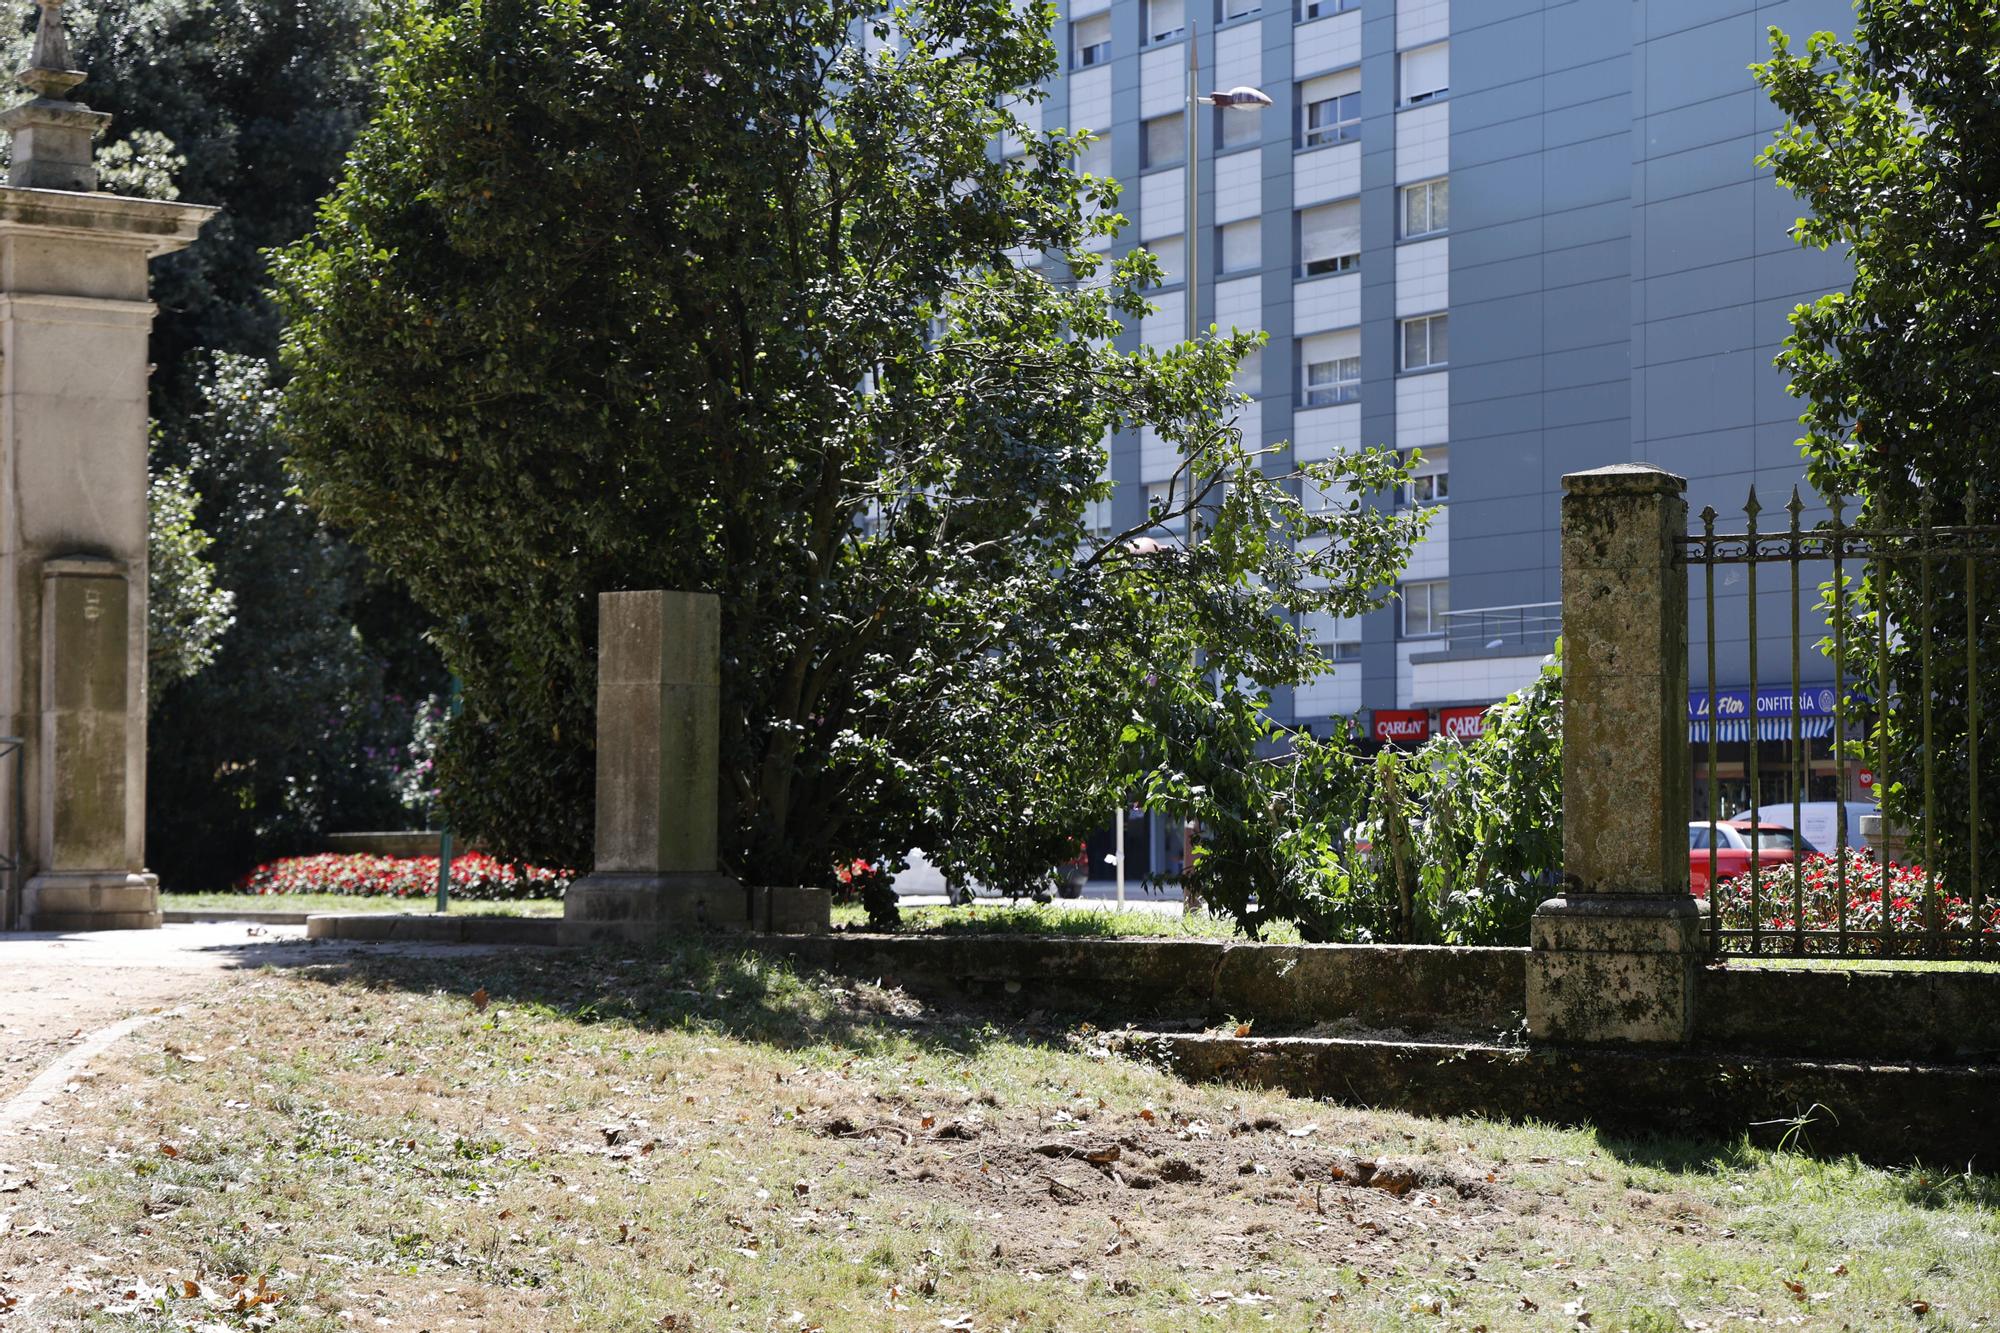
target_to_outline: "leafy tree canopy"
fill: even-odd
[[[1799,308],[1780,365],[1792,374],[1792,391],[1805,400],[1803,445],[1812,481],[1823,494],[1860,497],[1860,523],[1888,529],[2000,519],[2000,95],[2000,4],[1992,0],[1860,0],[1852,39],[1818,32],[1797,55],[1784,33],[1772,31],[1773,60],[1756,68],[1763,86],[1788,119],[1764,158],[1810,210],[1794,231],[1804,245],[1845,247],[1855,265],[1854,285]],[[2000,558],[1974,560],[1977,590],[1970,598],[1963,560],[1901,561],[1865,573],[1855,604],[1865,617],[1848,637],[1850,679],[1874,683],[1872,617],[1884,615],[1892,627],[1891,690],[1905,702],[1868,744],[1866,759],[1889,754],[1881,790],[1890,813],[1922,830],[1923,765],[1932,763],[1938,814],[1930,824],[1946,879],[1965,884],[1975,818],[1990,868],[2000,847],[2000,781],[1991,780],[2000,744]],[[1967,644],[1979,643],[1980,810],[1970,808]],[[1927,739],[1918,702],[1930,694],[1932,731]],[[1933,665],[1927,677],[1921,648],[1928,639]]]
[[[1170,709],[1222,733],[1265,690],[1322,668],[1294,617],[1378,606],[1423,522],[1366,503],[1400,474],[1394,456],[1365,452],[1314,469],[1335,507],[1307,513],[1268,458],[1242,443],[1229,378],[1253,337],[1216,334],[1166,352],[1113,350],[1159,273],[1150,256],[1101,257],[1117,187],[1073,172],[1077,136],[1030,130],[1006,109],[1055,69],[1050,6],[993,0],[919,0],[884,19],[854,0],[726,0],[699,6],[652,0],[408,0],[390,25],[379,106],[313,236],[283,253],[276,274],[287,315],[285,411],[304,491],[430,610],[466,701],[439,758],[446,805],[466,832],[495,851],[589,864],[596,593],[611,588],[713,589],[723,605],[723,845],[727,867],[752,882],[823,883],[836,859],[928,847],[951,872],[1012,886],[1033,882],[1115,806]],[[1175,444],[1184,460],[1162,526],[1093,537],[1109,434],[1144,424]],[[1167,530],[1192,514],[1197,543]]]

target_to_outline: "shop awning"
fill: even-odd
[[[1791,718],[1760,718],[1758,725],[1759,739],[1765,741],[1787,741],[1791,739]],[[1718,725],[1716,738],[1719,743],[1742,743],[1748,740],[1750,723],[1747,719],[1723,720]],[[1832,735],[1833,719],[1829,717],[1802,716],[1799,720],[1800,733],[1804,739],[1822,739]],[[1703,720],[1689,723],[1689,738],[1692,743],[1706,744],[1709,738],[1709,724]]]

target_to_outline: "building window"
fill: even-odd
[[[1401,584],[1399,595],[1402,608],[1402,638],[1441,637],[1446,631],[1446,616],[1450,609],[1448,580],[1435,580]]]
[[[1449,360],[1448,337],[1448,314],[1437,314],[1400,321],[1402,370],[1409,371],[1445,366]]]
[[[1215,140],[1221,149],[1228,150],[1252,146],[1261,142],[1263,117],[1259,114],[1238,108],[1217,107],[1212,109],[1215,119]]]
[[[1111,173],[1111,140],[1108,132],[1098,131],[1093,133],[1093,138],[1079,150],[1075,165],[1078,172],[1101,178],[1109,178]]]
[[[1218,227],[1219,271],[1224,274],[1236,274],[1256,271],[1261,268],[1261,218],[1250,218]]]
[[[1143,247],[1155,256],[1161,267],[1160,285],[1165,286],[1177,285],[1185,281],[1185,255],[1184,242],[1182,236],[1171,236],[1143,242]]]
[[[1143,168],[1148,170],[1179,165],[1185,161],[1186,143],[1184,115],[1177,112],[1143,121]]]
[[[1400,106],[1414,106],[1442,98],[1448,91],[1449,43],[1442,42],[1402,52],[1399,57],[1400,91]]]
[[[1322,654],[1331,662],[1352,662],[1359,661],[1361,657],[1362,643],[1357,640],[1343,640],[1319,645]]]
[[[1361,5],[1361,0],[1301,0],[1297,9],[1297,22],[1305,22],[1337,14],[1359,9]]]
[[[1394,499],[1399,508],[1423,507],[1444,503],[1449,499],[1448,454],[1443,448],[1423,453],[1417,462],[1414,474],[1408,481],[1397,486]]]
[[[1261,371],[1263,348],[1257,348],[1248,353],[1238,364],[1232,379],[1233,387],[1239,392],[1247,396],[1255,396],[1261,392]]]
[[[1360,132],[1360,74],[1358,68],[1301,82],[1298,86],[1298,100],[1300,108],[1300,146],[1304,148],[1318,147],[1358,139]]]
[[[1079,70],[1108,63],[1112,54],[1110,19],[1108,12],[1073,21],[1071,25],[1072,49],[1072,67]]]
[[[1144,11],[1146,40],[1151,44],[1181,37],[1185,31],[1184,7],[1183,0],[1145,0]]]
[[[1441,233],[1449,228],[1448,178],[1440,178],[1403,187],[1401,191],[1402,201],[1403,235],[1409,239]]]
[[[1360,400],[1361,372],[1358,330],[1347,330],[1332,333],[1312,335],[1299,340],[1302,397],[1306,408],[1356,403]]]
[[[1299,249],[1299,277],[1310,277],[1351,271],[1359,266],[1361,248],[1359,200],[1344,200],[1300,210],[1297,214]]]
[[[1261,12],[1263,7],[1263,0],[1222,0],[1221,13],[1224,21],[1240,18]]]
[[[1185,496],[1177,493],[1173,481],[1148,483],[1144,486],[1148,515],[1156,520],[1155,525],[1173,531],[1180,531],[1185,527],[1186,517],[1184,513],[1162,520],[1158,517],[1185,503]]]

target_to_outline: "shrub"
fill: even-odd
[[[1839,929],[1842,886],[1837,858],[1812,852],[1798,862],[1759,870],[1755,914],[1753,910],[1751,877],[1746,873],[1723,882],[1713,902],[1724,929],[1748,929],[1758,921],[1766,931],[1791,931],[1798,924],[1808,931]],[[1884,927],[1885,901],[1882,869],[1863,851],[1849,848],[1845,879],[1846,921],[1849,932],[1875,932]],[[1919,867],[1890,864],[1886,905],[1887,925],[1892,932],[1919,934],[1925,930],[1926,872]],[[1945,931],[2000,931],[2000,905],[1989,896],[1981,901],[1976,915],[1972,903],[1950,892],[1940,883],[1937,889],[1938,926]],[[1796,899],[1803,875],[1803,899]]]
[[[328,853],[280,859],[260,866],[237,885],[242,892],[273,895],[318,894],[365,897],[426,898],[436,894],[439,858]],[[501,862],[483,853],[472,852],[453,858],[451,896],[479,902],[561,898],[576,876],[575,871]]]
[[[1489,711],[1482,736],[1469,742],[1440,737],[1413,751],[1382,750],[1371,759],[1358,753],[1349,738],[1318,739],[1302,733],[1286,737],[1288,752],[1261,765],[1255,779],[1215,786],[1209,805],[1234,812],[1230,820],[1205,819],[1186,884],[1204,901],[1232,914],[1252,936],[1271,920],[1291,920],[1307,941],[1473,945],[1525,945],[1529,918],[1558,879],[1562,853],[1561,736],[1562,677],[1560,643],[1536,680]],[[1174,809],[1156,789],[1148,793],[1155,808]],[[1196,816],[1192,802],[1178,812]]]

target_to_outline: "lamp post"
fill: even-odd
[[[1209,105],[1236,111],[1260,111],[1272,105],[1272,99],[1259,88],[1243,85],[1226,91],[1213,91],[1205,95],[1198,92],[1199,80],[1198,30],[1190,13],[1187,38],[1188,64],[1186,110],[1186,144],[1187,205],[1185,223],[1184,261],[1186,294],[1185,339],[1191,342],[1197,336],[1198,320],[1199,234],[1198,213],[1199,107]]]
[[[1198,28],[1191,7],[1187,12],[1188,66],[1186,92],[1186,178],[1187,190],[1184,229],[1185,339],[1190,344],[1197,338],[1200,263],[1198,185],[1200,107],[1213,105],[1228,111],[1258,112],[1272,105],[1270,96],[1257,87],[1243,85],[1224,91],[1199,92]],[[1197,910],[1198,902],[1183,880],[1183,914]],[[1190,546],[1197,540],[1197,514],[1190,505],[1187,540]],[[1215,678],[1216,697],[1220,701],[1224,690],[1219,672]],[[1191,472],[1189,482],[1191,503],[1199,481]],[[1187,856],[1186,827],[1183,823],[1183,856]]]

